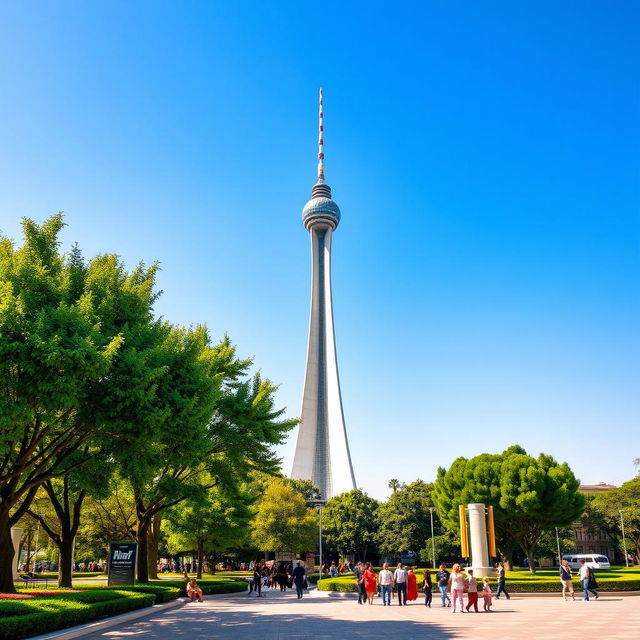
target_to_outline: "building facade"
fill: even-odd
[[[591,553],[604,555],[608,557],[611,562],[617,561],[619,555],[611,538],[603,530],[599,529],[590,531],[582,522],[577,522],[572,525],[573,533],[573,540],[576,545],[576,553]],[[616,488],[616,486],[601,482],[595,485],[580,485],[579,490],[586,495],[591,495],[608,491]]]

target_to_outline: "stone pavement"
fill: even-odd
[[[494,601],[494,612],[488,613],[453,614],[436,600],[431,609],[425,607],[420,599],[404,608],[394,604],[383,608],[379,598],[371,605],[358,605],[357,600],[349,598],[334,598],[312,592],[299,601],[293,592],[284,593],[268,591],[266,597],[258,598],[253,595],[209,596],[204,603],[191,603],[82,638],[96,640],[316,640],[420,638],[441,640],[458,639],[519,640],[557,638],[564,640],[595,638],[606,640],[640,638],[640,596],[601,596],[598,601],[563,601],[561,597],[525,597]]]

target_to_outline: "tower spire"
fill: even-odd
[[[324,168],[324,137],[323,114],[323,90],[321,86],[319,90],[319,103],[318,148],[318,170],[317,183],[313,186],[311,196],[313,198],[322,197],[331,199],[331,188],[325,183]]]
[[[319,124],[318,147],[318,183],[324,182],[324,172],[323,131],[323,90],[320,86],[319,93]]]

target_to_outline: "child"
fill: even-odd
[[[489,578],[484,576],[483,581],[483,587],[482,591],[484,602],[484,611],[489,612],[491,611],[492,597],[492,593],[491,588],[489,584]]]

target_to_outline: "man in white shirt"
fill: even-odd
[[[388,568],[387,563],[383,563],[382,569],[378,576],[378,582],[381,588],[382,598],[384,606],[391,604],[391,593],[393,585],[393,574]]]
[[[596,600],[598,599],[599,595],[593,588],[590,588],[590,584],[592,579],[592,570],[589,568],[584,559],[580,561],[581,567],[580,565],[579,575],[583,588],[584,597],[583,598],[584,601],[589,601],[589,592],[593,593]]]
[[[401,606],[406,604],[407,589],[408,573],[403,567],[402,563],[398,563],[397,568],[394,573],[394,581],[397,588],[398,598],[398,604]]]

